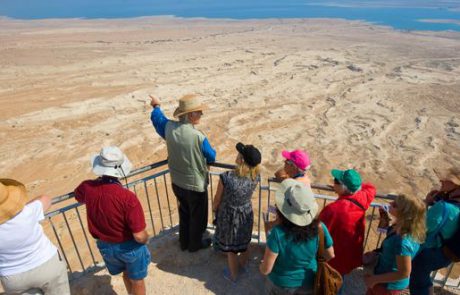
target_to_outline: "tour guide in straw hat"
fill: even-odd
[[[317,263],[316,256],[318,248],[318,230],[321,225],[324,235],[324,258],[326,262],[334,256],[333,241],[325,225],[319,222],[317,216],[319,208],[315,200],[311,189],[303,183],[292,179],[285,179],[276,194],[277,220],[278,225],[273,227],[268,237],[263,261],[259,268],[261,273],[268,276],[266,283],[266,294],[313,294],[314,277],[317,270]]]
[[[76,200],[86,205],[88,228],[90,233],[97,241],[97,246],[108,270],[111,275],[117,275],[123,272],[123,280],[128,294],[139,295],[146,295],[144,279],[147,275],[150,261],[150,253],[146,245],[148,238],[143,208],[135,194],[123,186],[119,180],[129,175],[132,165],[129,160],[117,146],[111,146],[102,148],[99,154],[91,157],[92,172],[100,177],[96,179],[83,181],[74,191]]]
[[[151,96],[151,104],[153,108],[151,115],[151,120],[156,131],[166,142],[168,153],[168,161],[172,182],[172,187],[179,203],[179,239],[181,249],[193,252],[208,247],[211,243],[210,239],[201,239],[206,229],[208,216],[207,183],[207,164],[215,162],[216,152],[211,146],[206,136],[194,127],[199,123],[205,106],[196,95],[185,95],[179,101],[179,105],[174,113],[174,117],[178,117],[178,121],[169,120],[163,113],[160,107],[160,102],[158,98]]]
[[[39,196],[29,202],[24,185],[17,181],[10,179],[0,179],[0,280],[6,294],[40,294],[65,295],[70,293],[65,263],[59,259],[57,249],[45,235],[39,222],[44,219],[44,212],[48,210],[51,205],[51,198],[47,196]]]

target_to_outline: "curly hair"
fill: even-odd
[[[396,196],[395,201],[396,209],[398,213],[398,218],[397,223],[401,235],[409,235],[415,240],[420,243],[424,243],[426,236],[426,207],[422,200],[416,197],[408,195],[401,194]]]
[[[299,226],[295,224],[290,221],[277,209],[277,214],[281,222],[281,226],[286,233],[288,237],[292,237],[293,241],[296,243],[307,241],[317,236],[318,234],[319,219],[315,218],[312,223],[306,226]]]

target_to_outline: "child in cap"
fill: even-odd
[[[248,247],[252,237],[253,219],[253,210],[251,200],[254,191],[260,179],[259,170],[259,165],[261,162],[261,155],[258,149],[252,145],[246,145],[239,143],[235,146],[238,153],[235,162],[237,167],[232,171],[228,171],[221,174],[220,179],[213,203],[213,211],[217,214],[215,236],[214,240],[218,249],[227,253],[228,264],[228,268],[224,269],[224,277],[232,282],[236,282],[240,268],[245,270],[248,262]]]

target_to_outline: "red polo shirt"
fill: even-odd
[[[362,265],[363,245],[365,234],[365,213],[359,206],[345,199],[353,199],[358,202],[367,210],[374,199],[376,194],[376,189],[371,183],[365,183],[359,191],[352,195],[346,196],[341,196],[334,202],[326,206],[319,215],[319,219],[327,226],[334,243],[335,258],[327,262],[343,275],[348,274],[353,269]]]
[[[86,204],[88,227],[91,234],[94,238],[107,242],[118,243],[133,240],[133,234],[144,230],[146,226],[144,214],[141,204],[134,193],[129,190],[124,188],[116,179],[105,177],[94,180],[88,180],[81,183],[74,191],[77,201]]]

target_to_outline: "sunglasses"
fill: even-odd
[[[334,178],[333,182],[334,180],[334,184],[341,184],[341,182],[335,178]]]
[[[285,163],[287,165],[295,166],[295,164],[290,160],[285,160],[284,164]]]

